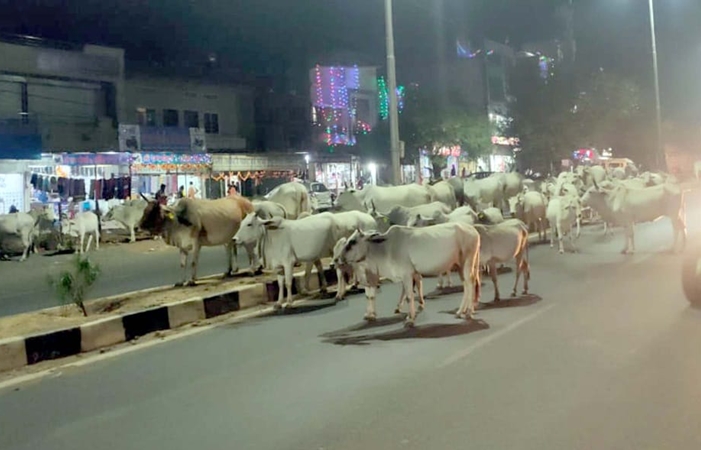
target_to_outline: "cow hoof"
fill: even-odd
[[[273,306],[274,311],[279,311],[282,307],[282,305],[278,303],[275,303]]]
[[[364,316],[364,320],[365,320],[368,322],[375,322],[377,319],[376,314],[367,314]]]
[[[197,285],[195,281],[193,280],[191,280],[187,282],[186,286],[189,287],[195,287]]]
[[[493,301],[495,302],[493,303],[499,303],[501,301],[500,297],[495,297]]]
[[[412,319],[407,319],[404,323],[404,327],[407,328],[414,328],[415,324],[415,321]]]
[[[564,250],[559,250],[559,254],[564,254],[565,253]]]
[[[522,295],[527,295],[529,294],[528,291],[529,290],[523,290],[522,293]]]
[[[256,276],[261,275],[263,274],[263,270],[261,266],[253,271],[253,275]]]
[[[397,307],[394,311],[394,314],[401,314],[401,310],[398,308]]]
[[[175,282],[174,287],[183,287],[184,285],[184,283],[182,282],[178,282],[180,283],[176,283]]]
[[[465,318],[465,314],[461,313],[456,313],[455,316],[457,319],[463,319]]]
[[[336,297],[334,298],[336,302],[343,301],[344,299],[344,297],[340,296],[336,295],[338,296],[334,296]]]

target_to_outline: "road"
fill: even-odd
[[[241,449],[264,450],[451,449],[588,450],[701,449],[701,359],[697,348],[701,338],[701,312],[689,308],[680,289],[680,256],[663,252],[671,241],[671,227],[667,219],[638,227],[638,253],[631,257],[618,254],[623,242],[620,232],[612,239],[602,239],[600,227],[587,229],[580,240],[581,253],[560,255],[544,245],[531,248],[532,295],[481,307],[475,322],[458,321],[449,312],[459,305],[459,294],[429,300],[414,329],[405,329],[392,313],[400,289],[384,285],[378,301],[379,322],[369,327],[363,323],[364,301],[360,296],[322,310],[263,318],[237,325],[227,325],[64,372],[59,376],[0,392],[0,448],[7,450],[32,449]],[[689,210],[690,232],[700,232],[701,210]],[[510,292],[512,273],[499,276],[503,292]],[[490,302],[494,290],[486,279],[482,301]],[[427,292],[436,285],[428,279]]]
[[[100,266],[102,274],[87,298],[97,298],[142,289],[173,284],[180,280],[181,274],[177,249],[167,246],[160,241],[148,240],[131,244],[103,245],[100,251],[91,252],[91,259]],[[47,281],[47,274],[55,274],[68,265],[72,259],[73,255],[43,256],[38,254],[21,263],[16,260],[0,262],[0,276],[2,280],[2,287],[0,291],[0,316],[16,314],[56,306],[58,303]],[[206,276],[223,273],[226,269],[226,257],[223,248],[203,248],[200,258],[199,276]],[[239,264],[242,269],[248,269],[248,258],[242,250],[239,254]]]

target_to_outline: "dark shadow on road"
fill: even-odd
[[[277,311],[278,315],[289,315],[310,313],[314,312],[331,307],[336,305],[336,301],[333,299],[328,300],[316,300],[300,301],[296,303],[293,303],[293,306],[284,308]]]
[[[388,317],[383,317],[371,322],[365,321],[359,323],[339,330],[327,332],[320,335],[320,337],[326,337],[326,338],[342,336],[355,332],[369,330],[401,323],[404,321],[407,315],[404,313]]]
[[[341,336],[333,338],[325,339],[324,342],[336,345],[368,345],[373,341],[389,341],[409,339],[437,339],[465,335],[472,333],[489,329],[489,325],[485,322],[480,320],[472,320],[453,324],[429,324],[374,334],[366,334],[351,336]]]
[[[463,286],[453,286],[451,287],[447,287],[440,289],[436,289],[432,291],[424,296],[425,299],[434,299],[442,297],[440,296],[450,295],[463,292]]]
[[[499,309],[517,307],[525,307],[534,305],[542,301],[542,297],[533,294],[529,294],[518,297],[503,299],[498,302],[485,303],[481,302],[477,305],[476,311],[480,311],[494,309]],[[445,314],[455,315],[457,311],[457,307],[453,309],[445,311],[440,311],[440,313]]]

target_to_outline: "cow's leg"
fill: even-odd
[[[24,248],[22,256],[19,261],[25,261],[28,257],[29,251],[32,245],[32,243],[31,234],[27,232],[22,232],[22,243]]]
[[[313,264],[314,263],[305,263],[304,284],[304,292],[307,293],[311,291],[311,275]]]
[[[375,304],[376,296],[376,287],[372,286],[365,286],[365,293],[367,301],[366,308],[366,312],[364,316],[364,319],[371,322],[377,319]]]
[[[395,314],[401,314],[403,304],[407,298],[404,288],[402,288],[402,291],[399,298],[399,301],[395,309]]]
[[[95,242],[96,250],[100,251],[99,250],[100,246],[100,234],[99,230],[95,230]]]
[[[234,273],[233,266],[233,254],[236,248],[236,244],[232,241],[224,246],[227,262],[227,270],[224,275],[224,279],[225,278],[233,277]]]
[[[559,220],[556,226],[557,232],[558,246],[558,250],[560,254],[564,254],[565,250],[564,249],[564,241],[563,234],[562,225]],[[572,230],[570,230],[571,234]]]
[[[405,326],[409,327],[413,327],[415,322],[416,316],[416,309],[414,293],[413,284],[413,274],[409,276],[404,278],[403,283],[404,288],[407,293],[408,291],[409,303],[409,313],[407,317],[405,322]]]
[[[337,293],[334,300],[338,301],[343,300],[346,290],[346,281],[344,272],[338,264],[336,267],[336,273],[338,281]]]
[[[414,281],[417,287],[417,291],[419,298],[419,310],[422,311],[425,309],[425,302],[422,277],[420,274],[415,274],[415,278]]]
[[[286,306],[292,306],[293,300],[292,292],[293,276],[293,263],[291,262],[284,266],[284,273],[285,285],[287,292],[287,299]]]
[[[88,234],[88,240],[87,244],[85,248],[85,252],[86,254],[89,252],[93,238],[93,236],[92,234]]]
[[[578,249],[576,245],[576,240],[572,230],[570,230],[569,237],[569,239],[572,250],[574,253],[578,253]]]
[[[490,276],[493,282],[495,295],[494,296],[494,301],[499,303],[500,299],[500,293],[498,287],[497,272],[496,265],[496,261],[490,261],[488,265],[490,270]]]
[[[186,281],[187,275],[187,265],[188,253],[185,251],[181,249],[180,252],[180,266],[182,274],[182,278],[180,282],[175,285],[176,287],[183,286],[184,286]]]
[[[277,302],[275,303],[274,308],[276,310],[281,308],[283,304],[284,300],[285,284],[285,276],[284,269],[278,269],[277,274],[278,290],[279,289]]]
[[[551,222],[550,225],[550,247],[553,248],[554,248],[554,239],[555,239],[557,235],[556,228],[556,224]]]
[[[621,253],[626,254],[633,253],[634,250],[631,250],[631,242],[634,242],[634,224],[625,224],[625,245]]]
[[[135,232],[135,228],[134,226],[130,226],[130,243],[135,243],[136,241]]]
[[[320,293],[325,294],[328,289],[328,285],[325,274],[323,266],[321,260],[314,261],[314,265],[316,268],[319,279]]]
[[[187,284],[189,286],[196,286],[198,260],[201,248],[200,244],[196,241],[193,247],[191,263],[191,275],[190,279]]]
[[[460,275],[463,287],[463,295],[461,303],[456,314],[457,318],[472,319],[479,298],[480,280],[479,276],[480,272],[479,255],[475,256],[472,261],[467,261],[461,270]]]
[[[83,254],[84,252],[84,245],[85,233],[81,232],[80,235],[80,241],[79,254]]]

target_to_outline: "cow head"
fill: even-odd
[[[147,201],[147,204],[145,208],[141,219],[138,226],[140,229],[145,230],[153,234],[160,234],[164,229],[168,222],[175,220],[175,215],[171,208],[160,204],[155,201]]]
[[[283,219],[276,217],[268,219],[264,219],[258,216],[255,212],[250,212],[242,221],[239,230],[233,238],[233,243],[244,245],[255,245],[264,236],[266,229],[278,229]]]
[[[367,257],[368,251],[370,245],[380,243],[386,241],[386,235],[374,231],[366,233],[357,229],[347,240],[340,253],[338,260],[342,263],[358,263],[364,261]]]
[[[416,214],[411,217],[408,221],[407,226],[410,227],[414,227],[419,228],[424,227],[435,224],[437,217],[427,217],[420,214]]]

